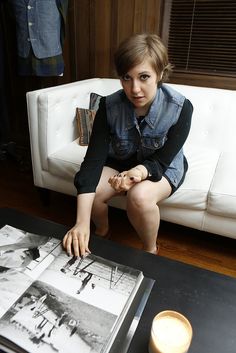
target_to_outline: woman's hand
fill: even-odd
[[[108,181],[115,191],[119,192],[128,191],[134,185],[146,179],[148,173],[145,167],[141,165],[136,167],[135,167],[127,171],[124,171],[112,177],[110,177]]]
[[[88,246],[90,234],[90,229],[84,225],[80,223],[76,223],[65,235],[63,239],[63,246],[69,256],[73,255],[79,257],[83,257],[91,252],[90,251],[88,247]]]

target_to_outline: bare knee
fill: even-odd
[[[152,202],[145,191],[144,190],[132,188],[127,194],[127,210],[131,209],[130,208],[139,210],[145,209],[148,205],[150,208],[150,206]],[[154,202],[153,204],[155,204]]]
[[[99,208],[99,205],[104,203],[105,205],[108,202],[111,197],[110,195],[104,192],[102,192],[96,191],[94,200],[93,205],[96,206],[96,204]]]

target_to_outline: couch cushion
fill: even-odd
[[[180,208],[184,208],[196,210],[205,210],[207,207],[208,193],[215,171],[219,157],[219,151],[195,147],[191,146],[186,153],[189,165],[189,168],[184,182],[178,190],[170,197],[166,200],[162,201],[162,205]],[[50,155],[48,159],[49,170],[52,174],[60,176],[60,177],[72,180],[75,174],[79,169],[85,155],[87,148],[79,145],[77,139],[64,148]]]
[[[82,162],[86,153],[87,147],[83,147],[78,144],[78,139],[52,154],[48,158],[48,171],[52,174],[63,178],[69,180],[73,180],[75,174],[79,169]]]
[[[209,197],[207,211],[212,214],[236,219],[236,172],[235,153],[231,152],[222,152],[219,160],[209,192]]]
[[[163,205],[168,206],[179,208],[185,208],[195,210],[205,210],[207,207],[208,193],[215,171],[218,161],[220,153],[216,150],[213,149],[203,148],[196,146],[188,146],[188,149],[186,149],[185,154],[187,158],[189,166],[184,183],[181,186],[172,196],[162,202]]]

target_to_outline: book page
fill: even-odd
[[[27,232],[13,227],[9,225],[6,225],[0,229],[0,318],[9,308],[22,294],[30,285],[37,278],[62,250],[60,245],[61,241],[55,238],[38,235]]]
[[[74,257],[69,258],[63,251],[27,290],[3,317],[0,322],[0,335],[12,340],[21,347],[32,353],[37,352],[85,353],[95,353],[106,352],[107,344],[127,304],[141,282],[143,277],[141,272],[133,269],[104,259],[93,255],[89,255],[83,259]]]

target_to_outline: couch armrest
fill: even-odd
[[[33,171],[35,183],[37,186],[42,184],[36,179],[40,179],[42,170],[48,171],[48,156],[75,140],[78,136],[77,127],[75,117],[76,107],[88,108],[89,102],[89,98],[92,87],[98,85],[101,79],[89,79],[59,86],[27,92],[26,97],[27,101],[28,117],[30,139]]]

